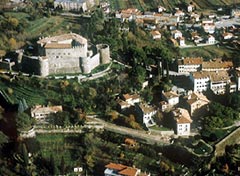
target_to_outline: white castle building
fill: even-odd
[[[56,36],[43,38],[37,41],[38,49],[38,56],[23,56],[21,63],[22,63],[22,70],[31,73],[37,74],[44,77],[53,74],[78,73],[89,73],[96,67],[101,64],[105,64],[110,62],[110,55],[109,46],[105,44],[100,44],[96,46],[89,46],[87,40],[83,37],[77,34],[73,33],[68,33],[70,34],[65,34]]]

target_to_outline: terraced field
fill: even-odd
[[[159,5],[160,5],[170,10],[176,7],[180,7],[178,6],[184,2],[182,0],[109,0],[110,3],[112,8],[117,10],[122,9],[128,8],[132,8],[134,7],[139,9],[140,10],[150,10],[155,8]],[[212,1],[206,0],[186,0],[185,2],[188,3],[193,2],[197,8],[198,9],[215,9],[219,6],[225,6],[235,4],[233,3],[240,4],[240,0],[210,0]]]

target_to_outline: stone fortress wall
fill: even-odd
[[[46,38],[42,39],[38,42],[38,46],[39,56],[24,56],[21,63],[22,65],[22,70],[29,73],[33,74],[37,74],[44,77],[53,74],[78,73],[89,73],[96,67],[101,64],[105,64],[110,62],[110,50],[108,45],[104,44],[100,44],[95,47],[97,49],[88,50],[87,40],[79,35],[70,33],[71,34],[65,34],[61,36],[58,36],[50,38]],[[76,39],[80,41],[74,41],[77,36],[81,39]],[[58,41],[56,40],[62,38]],[[66,37],[66,39],[63,38]]]

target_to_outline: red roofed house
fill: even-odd
[[[150,176],[150,174],[148,174],[142,173],[140,169],[131,167],[125,165],[113,163],[110,163],[105,166],[105,168],[106,168],[104,172],[104,175],[107,176]]]
[[[176,131],[177,135],[189,135],[190,133],[190,126],[192,122],[192,120],[187,110],[186,109],[179,108],[175,109],[172,113],[173,113],[173,117],[176,123]]]

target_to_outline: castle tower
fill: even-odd
[[[89,63],[89,57],[82,57],[81,60],[81,65],[82,73],[83,73],[87,74],[91,72],[91,65]]]
[[[102,64],[106,64],[110,62],[110,52],[109,45],[105,44],[99,44],[95,46],[97,47],[97,49],[100,54],[100,63]]]
[[[39,57],[39,75],[44,77],[49,75],[49,66],[48,59],[47,58]]]

